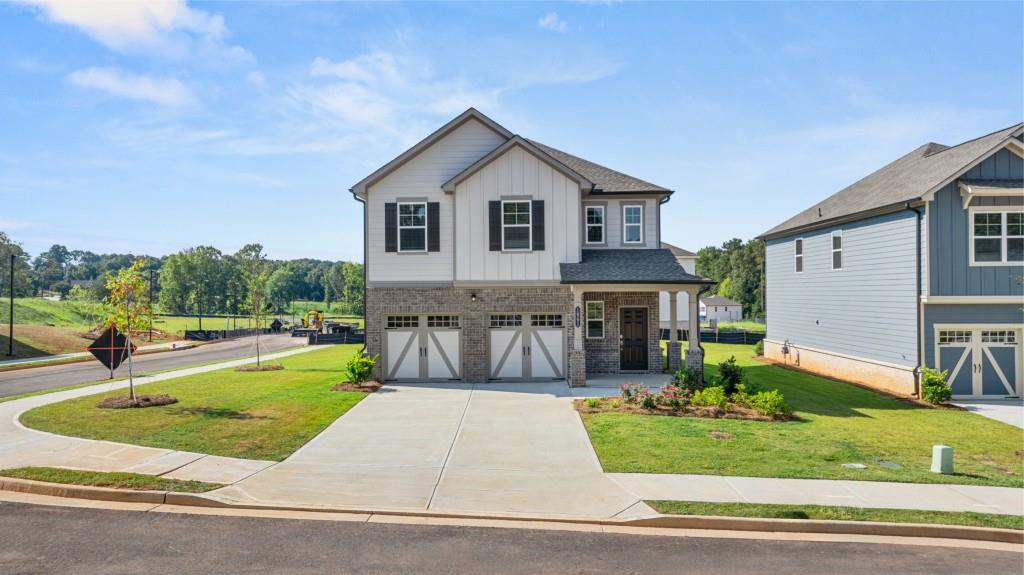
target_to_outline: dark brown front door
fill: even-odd
[[[647,329],[647,310],[643,308],[621,308],[620,313],[620,335],[621,339],[620,370],[648,370]]]

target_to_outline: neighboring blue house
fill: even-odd
[[[947,370],[955,397],[994,398],[1019,397],[1022,391],[1024,304],[1024,124],[1018,125],[950,147],[929,142],[765,233],[767,357],[812,371],[904,395],[919,394],[919,365]]]

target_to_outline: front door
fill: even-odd
[[[621,308],[620,313],[620,369],[627,371],[639,371],[648,369],[648,336],[647,308]]]

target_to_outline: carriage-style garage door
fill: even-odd
[[[1021,355],[1021,330],[1008,326],[989,326],[985,327],[952,325],[945,325],[936,327],[936,358],[940,370],[948,371],[947,380],[954,396],[965,398],[999,398],[1020,396],[1022,360]]]
[[[459,379],[461,375],[461,330],[460,317],[456,315],[391,315],[385,317],[384,357],[385,379],[418,381]]]
[[[565,378],[565,331],[562,314],[495,314],[490,316],[489,333],[490,378],[505,380],[549,380]]]

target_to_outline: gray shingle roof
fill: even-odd
[[[581,263],[560,263],[562,284],[590,283],[635,283],[682,284],[712,284],[712,280],[686,273],[669,249],[583,249]]]
[[[701,302],[706,305],[731,306],[740,306],[740,303],[719,295],[713,295],[701,298]]]
[[[1021,129],[1024,124],[1017,124],[1002,130],[950,147],[932,143],[925,144],[831,196],[805,210],[766,232],[761,236],[772,236],[791,230],[808,227],[835,219],[919,199],[956,174],[983,155],[987,154],[1016,131]]]
[[[670,250],[675,256],[680,257],[696,257],[697,254],[688,250],[686,250],[665,242],[661,242],[660,245],[661,248]]]
[[[595,188],[606,193],[671,193],[671,190],[622,173],[532,140],[527,140],[550,156],[586,178],[595,184]]]

